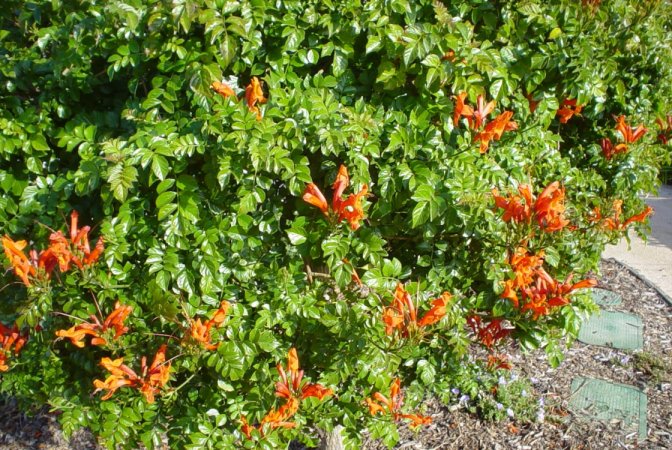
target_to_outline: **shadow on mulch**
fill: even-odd
[[[97,450],[101,449],[93,435],[85,429],[76,431],[68,442],[61,432],[55,413],[49,413],[48,408],[44,407],[26,414],[19,410],[16,400],[11,398],[0,397],[0,449],[7,450],[31,450],[35,449],[56,450]]]

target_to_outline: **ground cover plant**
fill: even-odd
[[[558,364],[582,317],[595,308],[586,293],[604,245],[645,222],[650,212],[637,193],[654,191],[659,167],[668,160],[667,120],[672,93],[671,4],[661,1],[339,1],[17,1],[9,0],[0,14],[0,232],[5,255],[0,306],[0,390],[28,403],[47,404],[59,412],[65,433],[86,425],[109,446],[156,448],[166,438],[172,448],[275,448],[294,440],[315,445],[319,432],[341,427],[345,446],[356,448],[363,430],[393,446],[399,421],[420,427],[432,420],[422,413],[421,400],[431,394],[448,403],[468,395],[484,415],[499,419],[518,402],[493,388],[509,364],[496,348],[505,340],[546,349],[551,364]],[[473,362],[468,356],[474,345],[489,349],[489,359]],[[520,418],[538,413],[511,410]]]

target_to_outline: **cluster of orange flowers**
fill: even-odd
[[[614,200],[612,205],[613,213],[612,217],[603,219],[599,207],[594,207],[592,216],[589,220],[594,223],[600,223],[603,228],[614,231],[624,231],[632,222],[643,222],[647,217],[653,213],[653,208],[648,206],[640,213],[632,216],[622,222],[620,218],[622,211],[622,200]]]
[[[297,425],[289,420],[298,411],[301,401],[310,397],[314,397],[321,401],[326,397],[333,395],[333,391],[319,384],[306,382],[303,378],[304,371],[299,368],[299,362],[296,348],[291,348],[288,353],[288,359],[286,371],[279,363],[277,367],[281,380],[276,383],[276,396],[286,400],[282,406],[267,413],[258,426],[250,425],[245,416],[241,416],[241,430],[248,440],[252,438],[252,432],[256,429],[263,437],[266,427],[271,429],[282,428],[292,428]]]
[[[204,322],[200,319],[190,320],[190,325],[188,334],[185,337],[185,341],[191,341],[203,346],[206,350],[213,351],[220,345],[218,344],[212,344],[211,341],[210,331],[213,326],[219,327],[225,320],[230,305],[228,301],[224,300],[220,304],[219,309],[214,313],[212,318]]]
[[[94,315],[89,316],[92,322],[84,322],[76,325],[66,330],[58,330],[55,335],[59,338],[65,338],[70,339],[71,343],[80,349],[85,346],[84,338],[88,335],[92,336],[91,344],[95,346],[103,346],[107,345],[110,338],[117,339],[128,331],[128,327],[124,326],[125,321],[132,311],[132,307],[121,305],[118,300],[115,304],[115,308],[101,324],[100,320]]]
[[[557,111],[556,114],[560,119],[561,123],[565,124],[575,115],[579,115],[583,107],[582,105],[577,105],[577,99],[564,99],[561,106]]]
[[[263,90],[261,86],[261,83],[257,77],[252,77],[251,81],[246,87],[244,96],[249,110],[257,115],[257,120],[261,120],[262,116],[259,105],[266,103],[268,101],[264,96]],[[232,97],[236,98],[236,94],[232,87],[225,83],[216,81],[212,83],[211,88],[220,95],[225,98]]]
[[[672,139],[672,115],[667,115],[665,119],[659,118],[656,119],[656,122],[660,130],[658,137],[659,142],[665,145]]]
[[[570,274],[564,282],[560,282],[552,278],[543,268],[544,256],[543,250],[535,255],[528,252],[524,247],[519,247],[510,259],[510,264],[515,276],[505,282],[504,290],[499,297],[508,299],[518,308],[522,311],[531,311],[534,319],[549,314],[552,308],[566,305],[570,303],[569,294],[578,289],[596,286],[596,280],[588,279],[572,284],[571,283],[574,274]]]
[[[349,185],[349,177],[347,169],[344,165],[341,165],[334,183],[331,209],[319,188],[313,183],[309,183],[306,187],[302,197],[304,201],[318,208],[326,217],[334,219],[339,223],[343,220],[347,220],[352,230],[357,230],[360,226],[360,221],[364,219],[364,213],[361,201],[368,193],[368,187],[365,183],[361,190],[355,194],[350,194],[344,201],[342,197],[344,191]]]
[[[490,349],[510,334],[513,329],[504,327],[504,319],[495,318],[491,319],[488,323],[484,323],[481,317],[477,315],[471,315],[467,317],[467,323],[482,344]]]
[[[107,357],[103,357],[100,364],[111,374],[104,381],[98,380],[94,380],[95,389],[94,394],[102,390],[108,391],[102,398],[102,400],[107,400],[119,389],[123,387],[130,387],[137,388],[145,397],[148,403],[153,403],[155,399],[155,394],[166,385],[170,377],[170,373],[171,365],[170,361],[166,361],[166,346],[164,343],[157,352],[150,366],[146,365],[146,356],[141,359],[141,376],[138,376],[135,371],[123,364],[123,357],[113,360]]]
[[[13,350],[14,355],[18,355],[28,339],[27,334],[18,332],[20,331],[15,323],[11,329],[0,322],[0,372],[5,372],[9,370],[8,362]]]
[[[431,417],[414,414],[405,414],[400,411],[403,404],[403,394],[400,388],[400,380],[395,377],[390,389],[389,399],[379,392],[374,393],[373,397],[366,399],[370,414],[374,416],[379,413],[383,415],[389,415],[395,422],[402,419],[411,420],[410,427],[416,427],[431,424],[432,420]]]
[[[434,324],[440,321],[446,314],[446,308],[452,297],[449,293],[445,292],[438,298],[432,301],[432,308],[419,320],[417,320],[417,312],[413,301],[402,283],[398,283],[396,288],[391,306],[384,308],[383,319],[386,335],[392,335],[396,329],[404,337],[414,336],[420,329]]]
[[[115,391],[125,386],[138,388],[150,404],[154,401],[155,394],[168,382],[171,363],[166,361],[166,346],[164,343],[158,350],[151,365],[147,366],[145,356],[141,362],[141,377],[123,363],[123,357],[113,360],[107,357],[103,357],[100,364],[111,374],[103,381],[94,379],[95,393],[101,390],[106,390],[103,400],[111,398]],[[68,338],[77,348],[82,348],[86,345],[84,340],[87,335],[92,336],[91,344],[97,346],[107,345],[111,339],[117,339],[129,330],[124,323],[132,311],[132,307],[122,305],[116,301],[115,308],[102,323],[96,316],[90,316],[91,322],[84,322],[76,325],[66,330],[60,330],[55,333],[58,338]],[[187,335],[183,338],[183,342],[191,341],[203,346],[208,350],[215,350],[219,344],[211,344],[210,330],[214,326],[219,326],[225,321],[230,303],[224,299],[211,319],[204,322],[200,319],[190,320],[190,327]]]
[[[628,145],[637,142],[648,130],[641,124],[636,128],[634,129],[626,123],[625,116],[621,115],[617,119],[616,131],[622,136],[623,142],[620,143],[614,146],[609,138],[603,138],[600,143],[603,155],[608,160],[617,154],[626,153],[628,149]]]
[[[530,223],[533,215],[539,225],[544,231],[549,232],[560,231],[570,222],[564,218],[565,207],[564,202],[565,195],[564,188],[563,189],[557,181],[548,185],[535,200],[533,195],[531,186],[523,184],[518,187],[519,195],[512,194],[507,197],[500,196],[498,191],[495,187],[492,191],[496,206],[504,210],[503,220],[507,222],[512,221],[518,223]]]
[[[28,257],[23,253],[28,243],[24,240],[14,241],[8,236],[2,237],[2,243],[5,253],[11,264],[15,273],[26,286],[31,286],[31,278],[50,278],[52,272],[58,266],[61,272],[69,271],[72,263],[81,269],[86,265],[91,265],[97,261],[104,249],[103,239],[101,236],[92,250],[87,237],[91,227],[87,226],[78,229],[78,211],[73,211],[71,215],[70,240],[60,231],[52,232],[49,239],[50,243],[48,248],[38,254],[35,250],[31,250]]]
[[[454,97],[455,103],[453,118],[454,127],[458,125],[460,117],[467,117],[470,129],[479,130],[478,134],[474,138],[476,142],[480,142],[480,154],[487,153],[491,140],[499,140],[505,131],[510,131],[517,130],[518,126],[516,122],[511,120],[513,113],[512,111],[505,111],[496,117],[491,121],[487,123],[487,118],[495,108],[496,102],[492,100],[486,104],[484,97],[480,94],[477,99],[477,107],[475,109],[465,103],[467,93],[463,92]]]

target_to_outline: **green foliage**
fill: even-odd
[[[593,305],[584,296],[537,314],[501,297],[506,283],[516,277],[510,260],[519,247],[544,256],[543,270],[559,281],[576,272],[576,282],[596,269],[603,246],[625,234],[625,220],[645,209],[637,193],[655,191],[658,168],[669,159],[669,146],[660,145],[651,131],[608,159],[599,141],[624,142],[613,118],[624,114],[628,124],[653,128],[654,120],[667,114],[672,95],[671,10],[670,2],[611,0],[594,8],[581,2],[396,0],[344,1],[113,0],[102,2],[65,0],[5,1],[0,17],[0,233],[39,251],[46,248],[55,229],[70,234],[64,223],[72,210],[80,211],[79,224],[104,239],[104,252],[96,264],[37,274],[28,288],[11,271],[3,272],[0,323],[16,323],[31,337],[18,355],[5,352],[10,370],[0,373],[0,391],[57,408],[66,434],[87,425],[111,448],[159,447],[165,435],[173,448],[274,448],[294,439],[315,443],[317,430],[344,425],[347,443],[355,449],[364,427],[393,446],[397,435],[391,416],[371,416],[364,401],[375,392],[387,393],[394,377],[402,380],[405,413],[413,410],[427,394],[443,395],[456,385],[478,393],[468,356],[470,346],[485,343],[467,324],[467,317],[498,318],[523,347],[545,347],[552,363],[559,364],[563,340],[570,340]],[[302,400],[291,429],[255,430],[248,441],[242,430],[242,415],[253,425],[285,403],[274,395],[278,364],[285,365],[288,349],[295,347],[307,380],[333,390],[335,395]],[[504,197],[529,184],[536,197],[555,180],[564,188],[567,226],[547,233],[534,217],[526,222],[505,221],[490,192],[496,187]],[[100,359],[119,358],[140,376],[143,356],[149,366],[162,344],[166,344],[171,376],[150,404],[138,389],[123,387],[104,402],[92,383],[109,376]],[[454,123],[455,97],[464,91],[467,104],[475,107],[479,94],[497,102],[491,118],[510,110],[518,129],[506,131],[481,155],[478,134],[462,116]],[[387,334],[382,318],[400,281],[423,317],[444,291],[453,295],[440,322]],[[132,307],[125,333],[105,345],[80,348],[54,334],[96,316],[103,322],[118,302]],[[349,169],[350,184],[345,197],[369,187],[358,228],[343,220],[330,195],[341,164]],[[209,328],[212,351],[187,337],[194,320],[210,320],[223,299],[231,303],[225,322]],[[332,208],[324,213],[300,199],[311,181],[322,190]],[[571,98],[584,109],[561,124],[557,112]],[[608,228],[604,219],[615,216],[614,200],[622,200],[622,227]],[[524,412],[513,391],[492,401]],[[260,80],[264,99],[244,95],[254,76]],[[227,82],[236,95],[222,96],[211,88],[214,82]],[[595,220],[596,206],[605,218]]]

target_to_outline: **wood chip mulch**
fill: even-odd
[[[635,353],[608,348],[585,345],[577,340],[565,354],[565,359],[558,369],[550,368],[543,350],[523,353],[512,347],[507,349],[514,367],[512,372],[534,379],[537,392],[544,398],[547,408],[544,422],[528,423],[483,421],[463,409],[448,408],[435,401],[428,401],[425,413],[432,416],[433,423],[416,433],[405,427],[400,428],[401,439],[396,448],[412,450],[467,449],[649,449],[672,448],[672,336],[672,307],[649,285],[616,261],[602,261],[600,287],[615,291],[623,297],[623,304],[613,309],[639,315],[644,322],[644,349]],[[638,441],[637,433],[624,429],[619,422],[609,423],[586,420],[574,415],[567,409],[571,381],[576,376],[600,378],[641,388],[648,396],[648,435],[646,440]],[[43,449],[47,450],[82,449],[97,449],[95,439],[85,431],[78,432],[69,443],[63,438],[54,415],[42,410],[32,417],[21,414],[12,400],[0,400],[0,448],[10,450]],[[363,448],[367,450],[382,450],[386,448],[381,443],[368,441]]]

